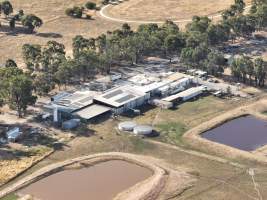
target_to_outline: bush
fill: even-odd
[[[88,14],[86,14],[86,19],[92,19],[92,16]]]
[[[87,9],[92,10],[96,9],[96,3],[92,2],[87,2],[85,5],[85,6]]]
[[[108,4],[109,2],[109,0],[103,0],[102,3],[104,5]]]
[[[72,8],[68,8],[65,10],[65,14],[68,16],[73,16],[73,9]]]
[[[83,14],[83,7],[79,7],[75,6],[76,7],[66,9],[65,11],[66,15],[76,18],[81,18]]]

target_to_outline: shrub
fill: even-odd
[[[86,19],[92,19],[92,16],[88,14],[86,14]]]
[[[85,6],[87,9],[92,10],[96,9],[96,3],[92,2],[87,2],[85,5]]]
[[[66,9],[65,11],[66,15],[76,18],[81,18],[83,14],[83,7],[79,7],[75,6],[76,7]]]

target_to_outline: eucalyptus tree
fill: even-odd
[[[6,17],[10,15],[12,12],[13,14],[13,7],[11,3],[9,2],[11,1],[6,1],[8,0],[1,2],[0,1],[0,6],[1,4],[0,8],[2,12],[3,12]]]
[[[30,33],[33,33],[34,31],[34,29],[41,27],[43,23],[42,19],[41,19],[35,15],[33,14],[29,14],[31,15],[24,15],[21,20],[23,26],[27,27]]]
[[[29,71],[30,70],[32,72],[41,70],[41,57],[42,53],[41,46],[36,44],[24,44],[22,48],[22,53],[24,61]]]

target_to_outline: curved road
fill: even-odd
[[[165,23],[165,21],[151,21],[135,20],[129,20],[117,18],[111,17],[106,15],[105,12],[106,9],[112,5],[108,4],[101,8],[100,12],[100,16],[108,20],[117,22],[126,23],[133,23],[148,24],[152,23],[161,24]],[[191,19],[186,19],[182,20],[175,20],[172,22],[177,23],[181,23],[190,22],[193,20]],[[222,17],[221,16],[221,14],[216,14],[215,15],[211,15],[207,16],[211,19],[218,18]],[[245,7],[245,10],[249,9],[252,6],[250,5]]]

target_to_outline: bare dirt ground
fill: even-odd
[[[124,19],[127,20],[144,20],[163,21],[168,19],[171,20],[184,20],[191,19],[194,15],[198,15],[202,16],[207,15],[212,15],[222,11],[230,6],[234,1],[232,0],[216,0],[218,1],[210,0],[206,0],[205,3],[201,1],[193,0],[145,0],[147,1],[141,0],[129,0],[117,5],[110,7],[106,10],[106,14],[111,17]],[[251,2],[250,0],[246,0],[247,3]]]

